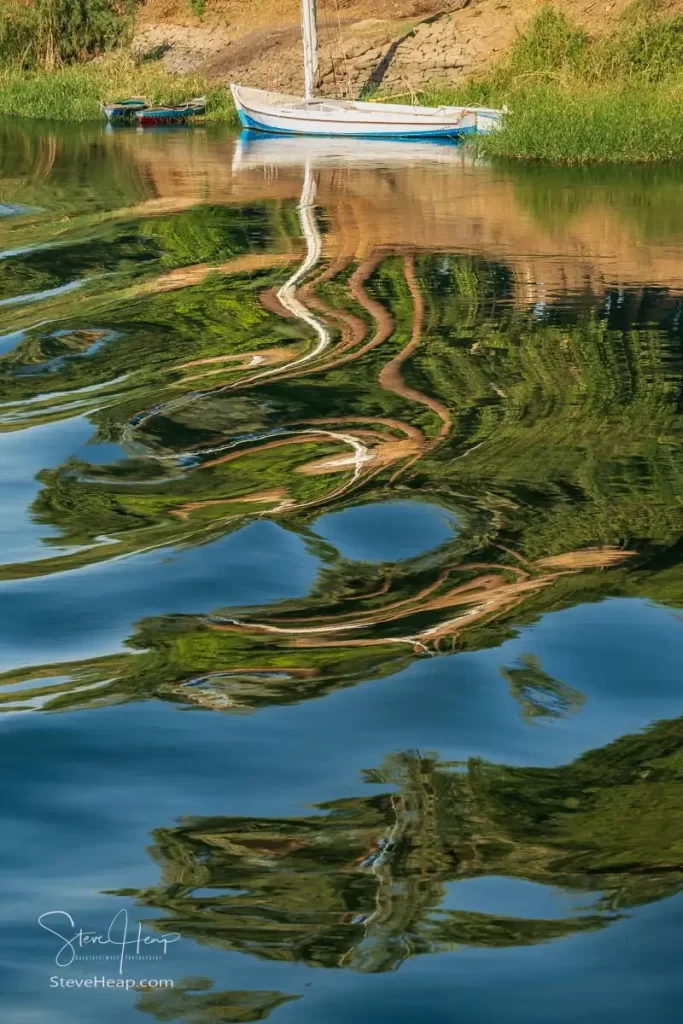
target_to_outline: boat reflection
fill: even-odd
[[[309,167],[313,168],[360,167],[384,168],[394,166],[413,166],[431,162],[454,166],[471,166],[478,162],[471,150],[451,139],[411,140],[376,139],[378,140],[301,136],[293,137],[272,135],[246,130],[237,139],[232,169],[237,172],[249,169],[273,167]]]

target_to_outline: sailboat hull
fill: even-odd
[[[482,108],[444,107],[437,108],[356,101],[317,99],[308,101],[292,96],[233,85],[232,92],[238,114],[243,127],[257,131],[286,135],[343,136],[353,138],[423,139],[428,138],[458,137],[493,131],[500,125],[501,112]]]

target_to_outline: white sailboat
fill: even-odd
[[[489,132],[499,127],[503,112],[487,108],[447,106],[433,107],[324,98],[315,96],[318,74],[318,38],[316,0],[302,0],[302,25],[305,81],[305,96],[300,97],[233,84],[231,89],[241,123],[244,128],[277,134],[397,139],[401,138],[418,139],[461,136]]]

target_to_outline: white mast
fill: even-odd
[[[305,98],[307,102],[312,100],[317,80],[319,59],[318,52],[318,36],[316,0],[302,0],[302,22],[305,82]]]

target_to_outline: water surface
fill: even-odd
[[[0,965],[3,1019],[20,1022],[398,1021],[539,1022],[678,1020],[681,991],[677,951],[683,881],[681,625],[683,606],[683,372],[680,255],[683,242],[683,193],[675,171],[651,169],[554,170],[481,165],[455,146],[238,138],[219,130],[107,130],[0,123],[0,677],[3,883]]]

